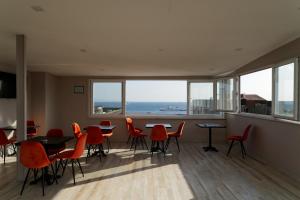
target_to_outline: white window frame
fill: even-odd
[[[299,94],[298,90],[299,86],[298,79],[299,79],[298,58],[292,58],[276,64],[272,69],[272,115],[276,118],[286,119],[291,120],[297,120],[299,119],[298,112],[299,107],[298,104]],[[286,116],[278,114],[275,113],[275,107],[276,89],[275,84],[278,79],[278,75],[276,72],[276,68],[278,68],[288,64],[291,64],[289,63],[294,63],[294,110],[293,117]]]
[[[236,103],[237,99],[236,97],[237,93],[237,78],[235,77],[229,76],[231,77],[224,77],[217,79],[215,79],[215,101],[214,99],[215,109],[216,111],[225,112],[232,112],[237,111],[237,106],[236,108],[237,101]],[[226,80],[230,80],[228,79],[233,79],[233,96],[232,109],[227,110],[225,109],[218,109],[217,106],[217,82],[219,81]]]
[[[89,98],[88,102],[89,117],[94,118],[100,118],[104,117],[115,118],[119,118],[125,116],[125,106],[124,108],[125,102],[125,95],[124,97],[125,91],[125,84],[124,80],[118,79],[90,79],[89,82],[89,95],[88,93]],[[96,83],[121,83],[121,106],[122,104],[121,113],[119,114],[95,114],[94,112],[94,108],[93,95],[94,97],[93,90],[93,84]]]
[[[191,83],[213,83],[213,108],[215,111],[219,111],[217,110],[216,109],[216,84],[215,79],[202,79],[200,80],[188,80],[188,85],[187,83],[188,91],[188,99],[187,97],[188,105],[188,110],[187,115],[190,116],[223,116],[221,112],[219,113],[221,114],[191,114],[190,111],[191,92],[190,87],[191,87]]]

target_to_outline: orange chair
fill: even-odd
[[[141,144],[144,149],[144,143],[148,151],[148,146],[146,142],[145,138],[147,135],[143,133],[143,131],[141,129],[135,128],[133,124],[133,120],[131,118],[127,117],[126,120],[126,124],[128,131],[129,135],[127,143],[129,142],[132,137],[132,140],[130,150],[134,147],[134,151],[135,153],[138,144],[141,143]]]
[[[168,138],[166,146],[166,149],[167,151],[170,141],[171,138],[175,138],[176,140],[177,147],[179,152],[180,152],[180,146],[179,148],[178,138],[180,138],[181,137],[183,133],[183,129],[185,124],[184,120],[183,122],[181,122],[176,132],[168,132],[167,135],[168,133]]]
[[[164,125],[155,125],[152,129],[151,135],[150,137],[152,141],[151,146],[151,153],[153,157],[153,152],[156,151],[161,150],[164,154],[164,156],[166,151],[165,146],[165,142],[168,138],[167,130],[166,129]],[[162,147],[159,146],[159,144],[161,141]],[[155,142],[157,146],[155,147]]]
[[[100,128],[93,126],[91,126],[87,128],[87,138],[86,143],[88,146],[88,151],[86,159],[86,163],[89,156],[90,158],[90,150],[92,147],[95,151],[98,147],[99,153],[99,158],[101,162],[101,150],[103,153],[103,145],[102,145],[104,141],[104,137]]]
[[[32,120],[27,120],[27,135],[29,138],[37,135],[37,131],[35,127],[35,122]]]
[[[28,168],[25,180],[24,180],[20,195],[21,194],[22,195],[25,186],[30,173],[33,169],[33,171],[35,175],[35,170],[41,170],[42,172],[42,185],[43,197],[45,193],[44,190],[45,175],[45,171],[48,166],[51,166],[52,171],[54,179],[57,184],[56,173],[53,167],[52,163],[57,160],[54,157],[49,159],[44,148],[41,143],[33,141],[25,141],[21,143],[20,152],[20,161],[24,167]]]
[[[106,137],[107,147],[108,148],[107,153],[108,153],[111,147],[110,138],[113,134],[113,132],[111,131],[103,131],[102,129],[102,132],[105,139]],[[112,125],[111,122],[112,121],[106,120],[103,121],[102,122],[101,120],[100,125],[105,126],[110,126]]]
[[[78,138],[82,135],[82,134],[79,124],[75,122],[73,122],[72,125],[73,132],[75,137]]]
[[[4,163],[5,165],[6,153],[6,146],[8,145],[12,145],[14,152],[14,153],[16,152],[15,143],[16,140],[14,139],[8,139],[3,129],[0,129],[0,146],[2,150],[2,155],[4,159]]]
[[[47,137],[55,137],[60,138],[58,137],[63,137],[63,135],[64,135],[62,130],[60,129],[50,129],[47,133]],[[66,146],[65,143],[64,145],[57,147],[52,147],[47,149],[48,156],[49,155],[58,154],[60,152],[64,150],[65,150]]]
[[[69,161],[71,161],[72,167],[72,169],[73,181],[75,185],[75,176],[74,165],[77,162],[83,177],[84,177],[84,175],[79,159],[83,154],[85,147],[87,138],[87,134],[82,134],[77,138],[77,142],[74,149],[72,150],[68,150],[60,153],[55,157],[60,160],[60,165],[63,165],[63,169],[62,176],[63,176],[66,167]],[[63,163],[63,160],[65,160],[65,163]]]
[[[235,141],[240,142],[241,148],[242,157],[245,158],[246,154],[246,152],[243,142],[247,140],[250,130],[252,126],[250,123],[245,129],[242,135],[232,135],[228,136],[227,140],[231,141],[231,144],[228,150],[227,155],[228,157],[230,153],[232,148]]]

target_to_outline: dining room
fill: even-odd
[[[215,199],[300,199],[299,147],[300,103],[299,58],[300,54],[299,3],[293,0],[285,2],[256,1],[248,2],[229,1],[225,2],[191,1],[181,2],[170,0],[148,2],[138,1],[59,2],[11,1],[5,0],[0,3],[0,199]]]

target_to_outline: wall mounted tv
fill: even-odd
[[[14,74],[2,72],[0,72],[0,98],[16,98],[16,75]]]

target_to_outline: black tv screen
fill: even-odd
[[[14,74],[2,72],[0,72],[0,98],[16,98],[16,75]]]

